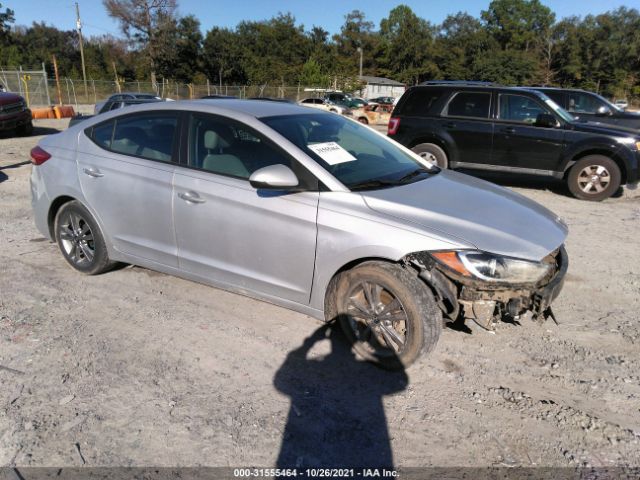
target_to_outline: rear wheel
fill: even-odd
[[[63,205],[56,214],[54,226],[56,241],[66,261],[75,269],[85,274],[92,275],[102,273],[110,269],[115,264],[109,260],[105,243],[97,224],[87,209],[79,201],[72,201]]]
[[[448,160],[447,156],[445,152],[442,148],[435,144],[429,143],[423,143],[417,145],[412,148],[412,151],[429,162],[439,167],[444,169],[448,168]]]
[[[576,162],[569,172],[567,179],[568,188],[575,197],[583,200],[600,201],[610,197],[619,189],[621,182],[621,174],[620,169],[616,163],[610,158],[603,155],[588,155]]]
[[[441,333],[442,323],[442,316],[431,293],[423,282],[412,272],[396,264],[380,262],[366,262],[340,275],[336,282],[332,300],[327,313],[328,319],[337,318],[346,336],[353,345],[355,352],[365,359],[373,362],[387,369],[401,369],[409,366],[422,354],[430,352],[435,346]]]
[[[358,122],[359,122],[366,125],[369,123],[367,118],[365,117],[360,117],[359,119],[358,117]]]

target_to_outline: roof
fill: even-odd
[[[394,86],[400,86],[404,87],[405,85],[403,83],[390,79],[382,77],[368,76],[362,76],[358,77],[363,81],[369,84],[374,84]]]

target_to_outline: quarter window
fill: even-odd
[[[195,114],[191,117],[189,141],[189,166],[218,174],[244,179],[248,179],[254,171],[269,165],[280,164],[293,168],[290,158],[275,148],[256,132],[241,124],[219,117]]]
[[[499,116],[500,120],[519,122],[523,123],[534,124],[539,114],[550,114],[550,112],[544,108],[536,101],[524,95],[500,94],[499,99]]]
[[[419,116],[428,115],[432,106],[435,102],[441,96],[442,92],[441,90],[427,89],[416,89],[411,94],[403,103],[402,110],[402,115],[413,116]]]
[[[491,93],[487,92],[458,92],[449,102],[445,110],[444,115],[451,116],[475,118],[488,118],[489,116]]]

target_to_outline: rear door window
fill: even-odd
[[[133,115],[121,117],[97,125],[87,132],[93,142],[102,148],[121,154],[145,158],[152,160],[168,162],[172,161],[177,127],[177,115],[173,113],[153,113],[155,114]]]
[[[490,106],[491,102],[491,92],[457,92],[449,102],[443,113],[446,116],[464,117],[473,118],[485,119],[489,117]]]

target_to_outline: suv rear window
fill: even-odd
[[[440,97],[442,93],[442,89],[418,88],[409,93],[408,99],[403,100],[400,114],[411,116],[421,116],[429,114],[432,106]]]
[[[479,118],[489,118],[491,92],[457,92],[449,102],[442,115],[449,116]]]

